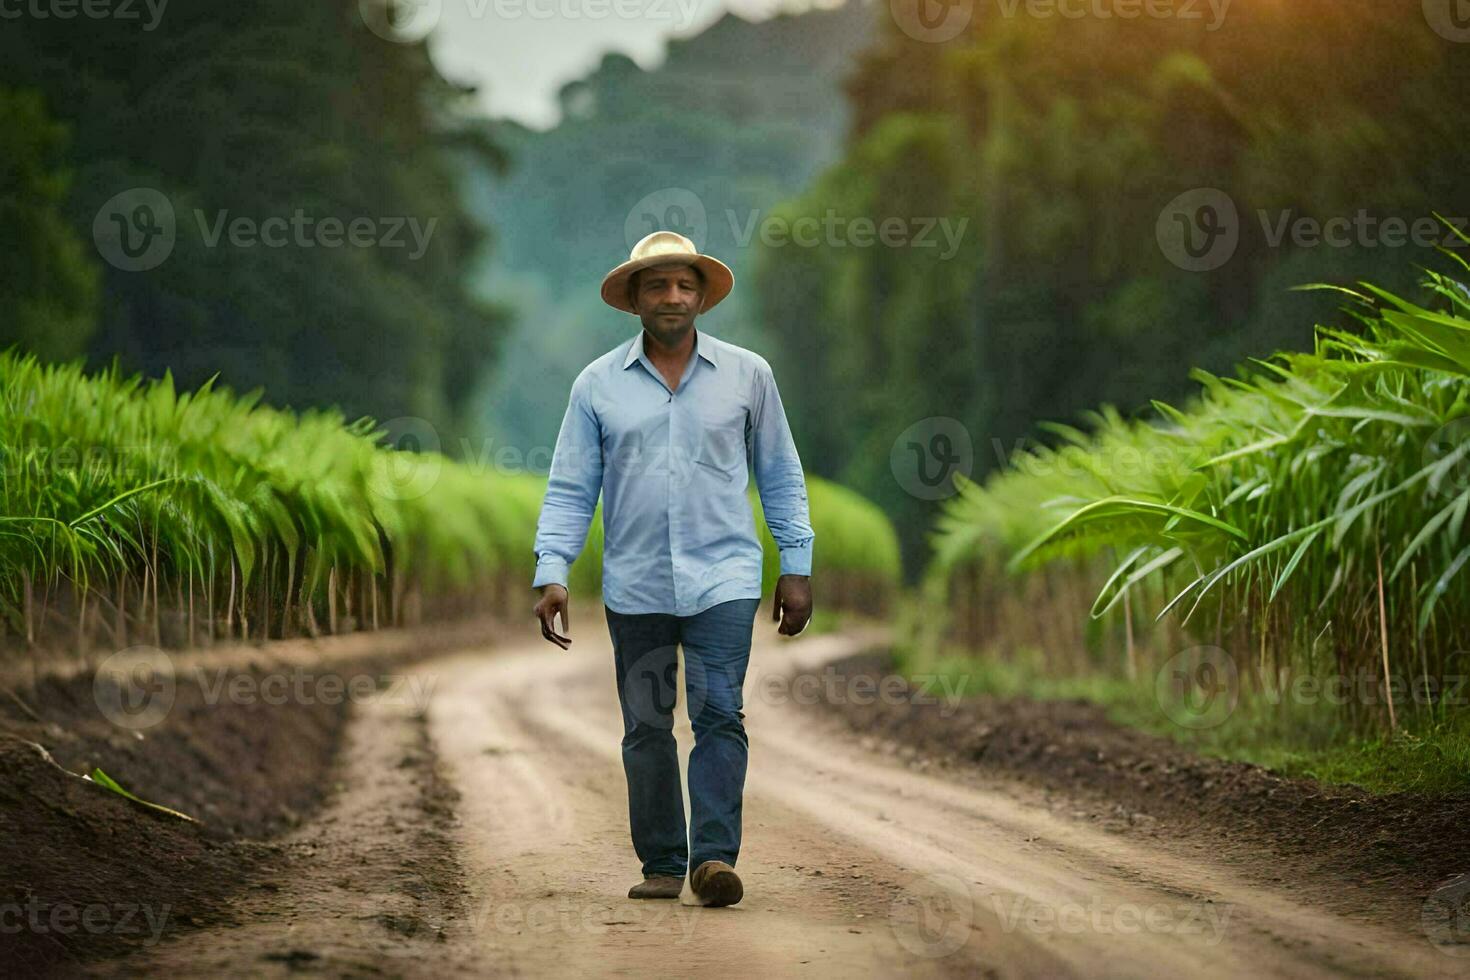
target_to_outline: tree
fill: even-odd
[[[64,168],[67,128],[48,117],[41,94],[0,88],[0,254],[5,255],[6,273],[0,280],[0,305],[7,313],[0,321],[0,345],[17,345],[47,361],[68,360],[82,354],[95,328],[99,293],[97,263],[63,213],[71,176]]]

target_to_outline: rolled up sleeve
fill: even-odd
[[[556,442],[534,543],[536,566],[533,588],[549,584],[567,585],[569,568],[583,549],[602,488],[603,467],[600,426],[589,398],[588,378],[585,372],[574,381]]]
[[[814,532],[811,526],[807,492],[801,463],[772,371],[767,363],[761,362],[757,367],[752,403],[752,461],[765,519],[779,550],[780,574],[811,575]]]

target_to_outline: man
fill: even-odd
[[[631,833],[644,878],[629,891],[630,898],[678,898],[690,866],[689,884],[700,904],[723,907],[740,901],[744,889],[736,872],[748,744],[743,724],[742,692],[762,582],[762,552],[746,490],[752,465],[767,524],[779,548],[781,566],[771,611],[782,635],[797,635],[807,626],[812,610],[810,576],[813,539],[804,476],[770,366],[760,355],[695,330],[694,319],[726,297],[733,287],[732,271],[681,235],[661,230],[646,237],[603,279],[601,295],[611,307],[639,316],[643,330],[585,367],[575,379],[556,445],[534,545],[537,565],[533,586],[543,590],[534,610],[544,637],[566,650],[571,637],[555,632],[555,616],[569,634],[567,570],[582,549],[601,492],[604,524],[603,593],[624,727],[622,754],[628,787]],[[685,650],[686,702],[696,740],[689,762],[690,825],[687,830],[673,724],[678,644]]]

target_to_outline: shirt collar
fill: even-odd
[[[714,367],[718,368],[719,364],[714,344],[696,327],[694,329],[695,339],[694,344],[696,356],[702,357]],[[646,360],[645,346],[646,330],[641,329],[631,343],[623,365],[624,369],[628,368],[636,361],[642,359]]]

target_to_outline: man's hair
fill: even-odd
[[[632,272],[628,281],[629,299],[630,305],[637,306],[636,301],[641,273],[650,267],[646,267]],[[707,290],[708,284],[705,274],[698,265],[690,263],[686,267],[693,272],[699,282],[701,290]]]

